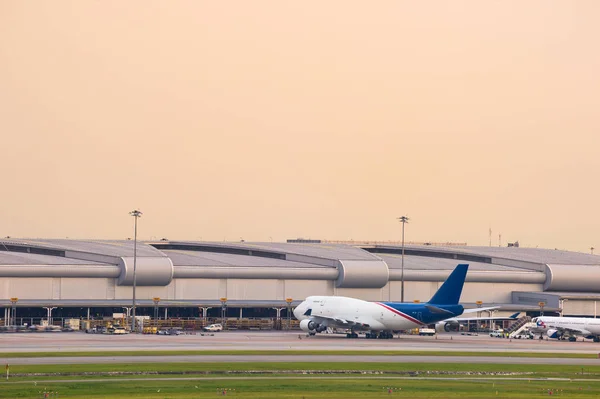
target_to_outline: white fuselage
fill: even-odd
[[[294,314],[297,319],[301,320],[321,317],[328,320],[342,320],[369,325],[364,329],[375,330],[404,330],[418,327],[424,324],[415,319],[420,315],[408,315],[381,303],[375,302],[369,302],[353,298],[333,296],[312,296],[307,298],[294,310]],[[311,315],[304,315],[308,309],[311,309]],[[337,326],[343,325],[343,323],[337,323],[331,322]]]
[[[592,335],[600,335],[600,319],[575,317],[560,317],[540,316],[531,320],[536,323],[536,327],[533,328],[538,331],[544,331],[554,329],[563,329],[575,331],[580,331],[584,334],[588,333]]]

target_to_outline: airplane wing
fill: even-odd
[[[431,312],[435,314],[443,314],[451,316],[455,314],[445,309],[441,308],[431,305],[425,305],[426,308]]]
[[[556,326],[551,324],[547,324],[547,328],[555,330],[563,334],[574,335],[581,335],[585,336],[592,335],[590,332],[584,329],[574,328],[568,328],[560,326]]]
[[[499,309],[499,306],[494,306],[496,307],[475,308],[468,309],[464,309],[463,314],[466,314],[479,312],[483,311]]]
[[[330,327],[352,328],[357,329],[369,329],[370,323],[366,320],[350,320],[342,318],[335,317],[331,317],[320,315],[313,315],[309,317],[317,323]]]

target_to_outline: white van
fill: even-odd
[[[221,331],[223,330],[223,328],[221,324],[211,324],[211,325],[204,327],[203,330],[206,331],[212,332]]]
[[[128,332],[124,327],[120,326],[117,325],[110,328],[109,327],[109,332],[116,335],[119,334],[127,334]]]

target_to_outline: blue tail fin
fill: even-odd
[[[520,312],[517,312],[509,316],[510,319],[515,319],[519,316]]]
[[[459,264],[450,275],[430,300],[428,303],[438,305],[451,305],[458,304],[462,291],[468,268],[468,264]]]

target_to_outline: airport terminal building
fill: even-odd
[[[400,301],[403,277],[405,301],[427,301],[458,263],[468,263],[470,267],[460,302],[468,307],[500,305],[497,316],[520,311],[535,315],[540,312],[542,303],[544,312],[576,316],[596,316],[600,292],[600,256],[558,250],[515,247],[487,247],[420,245],[405,245],[403,259],[401,246],[376,244],[336,244],[316,241],[279,243],[158,241],[154,242],[138,242],[134,260],[134,241],[49,240],[2,239],[0,243],[0,305],[5,308],[4,320],[12,307],[22,316],[44,317],[50,307],[56,316],[82,317],[112,313],[131,306],[135,267],[138,314],[151,313],[155,306],[181,317],[198,317],[220,311],[225,303],[229,316],[266,316],[282,312],[311,295],[340,295],[375,301]]]

